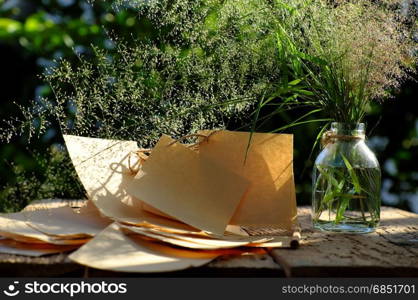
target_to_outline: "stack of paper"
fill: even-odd
[[[66,145],[79,177],[85,188],[90,199],[101,213],[115,222],[69,257],[76,262],[95,268],[118,271],[148,272],[171,271],[204,264],[220,255],[233,253],[240,254],[255,251],[261,247],[289,247],[298,240],[294,230],[296,213],[292,164],[292,144],[290,135],[255,134],[252,145],[247,154],[248,134],[221,131],[199,145],[199,152],[167,136],[163,135],[146,160],[137,168],[136,154],[139,150],[135,142],[65,136]],[[262,232],[262,235],[250,236],[255,232]]]
[[[164,134],[148,156],[143,155],[135,142],[68,136],[64,137],[71,159],[90,200],[77,212],[67,206],[35,205],[20,212],[0,216],[0,252],[25,255],[42,255],[78,249],[68,257],[74,261],[83,265],[100,269],[129,272],[155,272],[179,270],[203,265],[221,255],[232,254],[259,253],[263,247],[288,247],[297,245],[298,233],[295,229],[296,207],[292,165],[292,135],[254,134],[248,149],[249,133],[221,131],[200,133],[200,137],[209,136],[198,143],[198,147],[191,147],[180,143]]]
[[[102,217],[94,206],[89,205],[80,209],[78,213],[68,206],[56,207],[52,208],[44,204],[41,208],[35,209],[25,209],[19,213],[3,214],[0,215],[0,252],[4,253],[25,255],[32,256],[38,256],[74,250],[87,242],[93,237],[104,229],[110,223],[109,219]]]

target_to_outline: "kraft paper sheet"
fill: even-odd
[[[90,238],[97,234],[110,224],[111,221],[98,215],[95,210],[94,210],[88,206],[82,208],[79,213],[75,213],[73,209],[67,206],[68,207],[64,207],[49,209],[44,209],[27,212],[21,212],[27,224],[37,230],[45,234],[59,238],[63,238],[67,239],[72,238]]]
[[[148,212],[143,209],[143,203],[126,192],[124,186],[134,179],[134,175],[129,168],[129,158],[132,153],[138,150],[136,142],[132,141],[122,141],[64,135],[66,146],[79,178],[83,185],[89,198],[103,215],[119,222],[135,225],[161,226],[171,230],[182,232],[201,232],[199,230],[180,222],[159,216]]]
[[[153,243],[143,239],[133,238],[122,233],[119,229],[118,225],[115,223],[108,227],[88,243],[69,256],[70,259],[80,264],[99,269],[126,272],[164,272],[180,270],[192,267],[197,267],[207,263],[219,256],[219,252],[200,252],[173,248],[160,244]]]
[[[0,235],[20,242],[39,244],[46,243],[58,245],[78,245],[86,243],[89,239],[57,239],[51,236],[49,236],[39,231],[32,227],[26,222],[25,215],[21,213],[14,213],[0,216]]]
[[[198,153],[179,143],[167,136],[163,135],[138,173],[133,180],[123,184],[129,194],[159,210],[183,222],[199,229],[219,234],[223,234],[232,216],[249,185],[248,180],[218,164],[216,159],[201,157]]]
[[[64,135],[66,146],[79,178],[83,185],[86,191],[88,196],[93,202],[102,214],[113,219],[122,220],[126,218],[133,222],[142,222],[141,216],[138,216],[137,211],[142,211],[140,202],[136,201],[121,188],[122,184],[133,179],[128,163],[129,156],[132,151],[138,150],[137,143],[133,141],[123,141],[91,138],[67,135]]]
[[[70,251],[79,247],[77,246],[59,246],[47,244],[31,244],[19,242],[10,239],[0,238],[0,253],[18,255],[31,256],[36,257]]]
[[[254,133],[247,154],[247,148],[250,136],[249,132],[235,132],[223,130],[221,131],[201,131],[200,134],[207,135],[211,134],[207,141],[202,141],[199,147],[199,153],[201,157],[215,160],[219,164],[232,171],[242,175],[250,181],[251,185],[234,214],[230,224],[259,227],[275,225],[291,232],[297,213],[293,173],[293,136],[288,134]]]
[[[282,235],[280,236],[251,236],[243,237],[245,236],[228,235],[216,237],[207,235],[205,236],[179,234],[162,231],[157,228],[144,228],[121,225],[122,230],[125,232],[130,232],[135,233],[152,238],[153,239],[170,244],[182,247],[196,249],[225,249],[244,246],[247,247],[263,247],[267,248],[282,247],[290,247],[294,248],[298,246],[298,242],[301,234],[296,230],[293,236]]]
[[[250,243],[250,242],[246,240],[242,241],[221,239],[215,239],[200,237],[175,234],[149,229],[137,227],[127,226],[121,226],[124,232],[129,232],[139,234],[157,240],[170,244],[186,248],[199,249],[205,250],[224,249],[237,247],[244,246]]]

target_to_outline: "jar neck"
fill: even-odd
[[[331,129],[330,130],[333,135],[337,137],[338,136],[342,137],[344,140],[344,137],[349,140],[351,136],[354,140],[364,140],[365,138],[365,124],[363,123],[352,124],[348,123],[333,122],[331,125]]]

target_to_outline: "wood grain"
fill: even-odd
[[[418,276],[418,215],[393,208],[383,207],[381,214],[382,224],[374,233],[361,235],[355,234],[326,233],[313,230],[310,219],[310,208],[301,206],[298,211],[300,221],[302,228],[302,238],[300,242],[300,248],[295,251],[284,249],[271,249],[270,253],[277,263],[282,266],[287,276],[406,276]]]

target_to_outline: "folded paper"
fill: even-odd
[[[204,265],[217,257],[220,253],[200,252],[173,248],[160,244],[156,244],[149,241],[128,236],[121,232],[118,225],[115,223],[108,227],[88,243],[69,256],[70,259],[80,264],[95,268],[100,269],[124,272],[163,272],[174,271]]]
[[[128,193],[157,209],[181,221],[199,229],[219,234],[223,234],[242,197],[247,189],[249,184],[248,180],[218,164],[217,159],[201,158],[198,153],[179,143],[164,134],[153,150],[150,156],[142,166],[134,180],[127,182],[125,186]]]
[[[215,239],[202,237],[182,235],[164,232],[159,231],[155,229],[149,229],[137,227],[127,226],[122,226],[122,228],[125,232],[129,232],[139,234],[159,241],[178,246],[186,248],[206,250],[221,249],[238,247],[246,245],[251,242],[244,240],[243,241],[220,239]]]
[[[83,244],[89,240],[87,239],[57,239],[51,236],[47,235],[32,227],[30,225],[26,220],[25,214],[21,213],[14,213],[0,216],[0,234],[1,236],[21,242],[36,244],[48,243],[58,245],[78,245]]]
[[[143,203],[130,195],[123,188],[124,185],[134,179],[134,175],[129,168],[129,160],[132,153],[138,150],[137,143],[133,141],[123,141],[83,137],[68,135],[64,135],[66,146],[78,176],[84,187],[89,198],[103,215],[118,221],[134,224],[141,224],[145,222],[152,223],[156,221],[154,215],[150,214],[143,210]]]
[[[0,253],[29,256],[37,257],[41,256],[65,252],[73,250],[79,247],[77,246],[59,246],[47,244],[32,244],[19,242],[11,239],[0,238]]]
[[[159,230],[159,228],[150,228],[136,227],[124,225],[121,225],[122,230],[126,232],[136,233],[162,242],[182,247],[196,249],[225,249],[239,247],[243,246],[248,247],[264,247],[268,248],[277,247],[297,247],[299,239],[299,237],[294,235],[289,236],[285,235],[277,236],[246,236],[248,237],[233,235],[228,235],[216,237],[208,235],[191,235],[172,233]]]
[[[69,136],[64,136],[67,148],[77,173],[87,193],[89,200],[86,205],[77,205],[83,201],[74,201],[72,206],[79,207],[76,211],[59,201],[39,202],[18,213],[0,215],[0,252],[32,256],[37,256],[68,251],[79,248],[70,257],[74,262],[100,269],[128,272],[159,272],[180,270],[203,265],[221,255],[230,255],[261,251],[260,247],[296,247],[301,233],[295,226],[296,210],[295,189],[293,179],[293,150],[291,135],[236,132],[226,131],[201,131],[201,138],[194,148],[183,144],[167,136],[163,135],[148,157],[144,157],[136,142]]]
[[[63,207],[48,209],[43,209],[32,211],[21,212],[23,218],[29,226],[47,235],[64,238],[90,238],[92,237],[101,231],[111,223],[107,218],[104,218],[97,214],[97,210],[88,206],[82,208],[79,213],[74,212],[74,210],[67,206],[68,207]]]
[[[125,187],[134,179],[134,175],[129,167],[129,162],[133,152],[139,150],[135,141],[122,141],[64,135],[66,146],[78,176],[84,187],[89,198],[102,214],[118,222],[139,225],[160,226],[178,232],[200,232],[200,230],[175,220],[164,217],[144,210],[144,203],[135,198],[126,191]]]
[[[70,136],[64,136],[66,145],[78,175],[86,190],[88,197],[101,214],[119,223],[109,227],[73,254],[72,258],[79,263],[96,268],[119,271],[145,272],[177,270],[189,266],[197,266],[204,262],[189,261],[191,253],[212,255],[208,261],[228,250],[242,253],[240,246],[251,247],[289,247],[298,240],[291,235],[296,215],[296,204],[293,177],[292,136],[275,134],[253,134],[250,146],[247,151],[250,134],[225,131],[206,131],[202,134],[211,135],[192,149],[166,136],[162,136],[149,157],[142,161],[141,168],[136,163],[138,148],[135,141],[120,141]],[[172,261],[172,249],[186,251],[187,255]],[[47,228],[36,228],[56,238],[61,236]],[[157,260],[156,265],[147,265],[146,259]],[[160,256],[168,253],[169,259]]]
[[[136,219],[141,222],[140,216],[136,212],[142,210],[140,202],[135,200],[120,186],[124,183],[128,182],[134,178],[131,173],[128,162],[131,151],[139,150],[135,141],[123,141],[81,137],[68,135],[64,135],[66,146],[77,173],[89,197],[97,207],[102,214],[111,218],[120,220],[128,217],[131,221]]]
[[[240,203],[231,220],[231,224],[262,227],[274,225],[291,231],[297,213],[293,173],[293,136],[288,134],[255,133],[251,134],[247,132],[237,132],[223,130],[219,131],[203,131],[199,133],[210,137],[199,144],[199,153],[201,157],[214,160],[222,166],[245,177],[251,184],[246,194]]]
[[[190,225],[192,231],[206,230],[221,235],[226,222],[242,232],[239,226],[254,227],[276,226],[291,232],[296,216],[296,204],[293,177],[293,161],[292,136],[283,134],[270,134],[254,133],[247,153],[250,134],[243,132],[219,131],[203,131],[202,134],[211,136],[200,144],[198,153],[189,149],[164,135],[135,178],[129,167],[129,156],[138,149],[135,141],[120,141],[70,136],[64,137],[70,154],[78,174],[89,196],[102,213],[117,221],[132,224],[151,224],[171,220],[178,227]],[[234,201],[221,201],[216,193],[223,192],[225,199],[226,192],[216,187],[199,193],[199,197],[190,197],[190,188],[196,186],[190,178],[199,181],[199,176],[192,176],[194,171],[186,165],[201,166],[195,161],[212,161],[213,169],[224,169],[215,180],[222,181],[233,187],[237,187],[229,175],[230,183],[224,180],[220,180],[226,169],[239,176],[240,182],[245,176],[248,188],[242,188],[240,193],[235,193]],[[205,181],[208,188],[213,182],[204,177],[200,182]],[[161,180],[162,179],[175,186],[175,190]],[[226,221],[232,210],[231,220]],[[210,223],[218,223],[215,228]],[[189,202],[186,197],[192,198]]]

